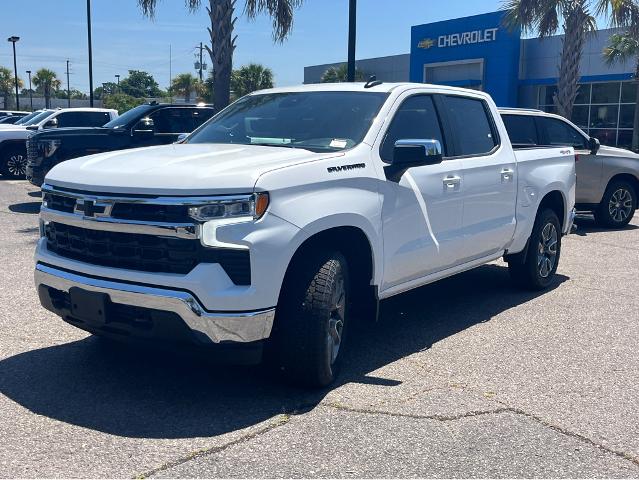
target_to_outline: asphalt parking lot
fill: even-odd
[[[216,366],[199,357],[133,347],[114,348],[62,322],[39,306],[32,278],[32,252],[38,236],[37,219],[39,200],[36,190],[24,181],[0,181],[0,249],[3,266],[0,289],[0,477],[193,477],[374,477],[385,476],[436,477],[639,477],[639,219],[622,231],[601,231],[587,218],[580,218],[578,233],[565,238],[556,287],[544,293],[520,292],[511,286],[505,264],[498,262],[385,301],[380,322],[354,334],[339,383],[329,390],[313,393],[276,384],[258,368]]]

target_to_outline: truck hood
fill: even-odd
[[[59,138],[83,136],[108,135],[115,132],[115,130],[111,128],[99,127],[67,127],[63,128],[58,128],[43,130],[34,135],[34,140],[54,138],[58,139]],[[119,133],[128,134],[128,131],[123,130]]]
[[[343,153],[315,153],[308,150],[279,147],[232,144],[174,144],[163,146],[142,148],[90,155],[63,162],[52,169],[46,177],[45,183],[56,186],[94,192],[117,193],[143,193],[163,195],[202,195],[209,194],[251,192],[259,176],[268,171],[331,156],[341,156]]]
[[[597,154],[602,155],[616,157],[623,157],[628,158],[639,159],[639,155],[629,150],[615,147],[601,145]]]
[[[24,130],[27,128],[26,127],[21,125],[7,124],[0,124],[0,130]]]
[[[12,129],[4,129],[0,130],[0,142],[10,139],[12,140],[23,139],[27,139],[30,135],[34,133],[33,131],[22,128],[16,128]]]

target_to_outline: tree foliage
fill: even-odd
[[[236,99],[257,90],[274,87],[273,78],[273,74],[270,68],[257,64],[251,63],[233,71],[231,78],[231,90]]]
[[[117,93],[104,96],[103,100],[103,104],[104,108],[110,108],[115,109],[121,114],[134,107],[144,103],[144,98],[135,97],[125,94],[121,93]]]
[[[172,95],[184,97],[186,103],[191,102],[191,96],[194,92],[198,97],[202,91],[201,84],[198,78],[190,73],[182,73],[173,78],[170,87],[170,92]]]
[[[11,100],[15,94],[15,81],[14,72],[6,67],[0,66],[0,95],[2,95],[4,102],[4,108],[8,110]],[[18,80],[18,88],[22,87],[23,83],[19,77]]]
[[[136,70],[128,70],[128,76],[120,81],[120,91],[124,94],[137,98],[153,98],[162,96],[163,94],[153,76],[147,72]]]
[[[234,14],[237,0],[185,0],[185,6],[192,12],[198,9],[202,3],[207,3],[206,10],[210,20],[208,31],[211,43],[205,47],[210,55],[213,72],[212,76],[214,103],[215,107],[219,110],[227,106],[230,99],[232,68],[232,59],[236,44],[237,35],[233,35],[236,18]],[[294,11],[302,5],[303,0],[244,0],[244,12],[248,18],[253,19],[262,14],[268,15],[272,21],[273,41],[282,43],[292,31]],[[153,18],[159,0],[136,0],[144,15]]]
[[[36,90],[44,96],[46,108],[50,108],[50,100],[53,94],[60,88],[61,82],[54,71],[44,68],[40,68],[32,78],[32,83],[36,86]]]
[[[332,66],[327,69],[322,76],[320,81],[323,83],[331,83],[348,82],[348,65],[345,63],[336,67]],[[367,76],[364,72],[357,68],[355,70],[355,81],[365,81]]]

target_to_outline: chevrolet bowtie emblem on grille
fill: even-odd
[[[75,207],[75,214],[82,214],[86,218],[106,217],[110,215],[111,204],[107,203],[97,202],[93,200],[77,199]]]

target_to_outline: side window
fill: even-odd
[[[407,98],[401,105],[396,112],[386,133],[380,149],[380,157],[387,162],[392,162],[394,145],[397,140],[404,139],[433,139],[438,140],[441,144],[445,156],[445,145],[443,138],[442,131],[432,97],[429,95],[418,95]]]
[[[195,127],[193,116],[193,109],[187,108],[169,108],[162,108],[149,116],[153,119],[156,133],[174,134],[185,133],[190,133]]]
[[[467,155],[481,155],[489,153],[497,144],[497,139],[489,115],[487,107],[484,101],[477,99],[455,96],[447,96],[445,99],[446,110],[451,123],[451,127],[455,133],[457,141],[456,144],[456,155],[462,156]]]
[[[568,124],[560,120],[553,118],[539,118],[538,121],[540,121],[546,133],[546,142],[548,145],[559,146],[572,146],[579,149],[587,149],[586,139],[575,129]]]
[[[110,116],[108,112],[84,112],[85,119],[84,126],[95,127],[99,127],[110,121]]]
[[[508,134],[512,144],[519,146],[535,146],[539,144],[539,141],[534,119],[532,116],[519,115],[502,115],[503,120]]]
[[[198,108],[192,110],[191,116],[193,125],[190,131],[194,130],[214,115],[214,110],[211,108]]]
[[[74,127],[83,126],[80,122],[81,118],[79,115],[79,112],[65,112],[58,114],[55,118],[57,119],[59,128],[70,127]]]

